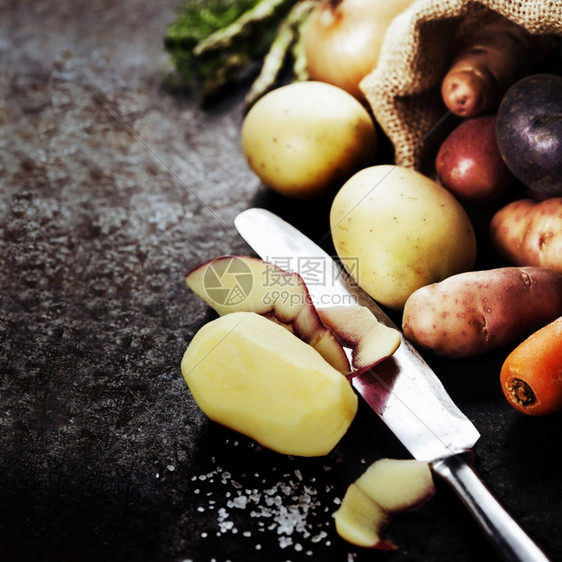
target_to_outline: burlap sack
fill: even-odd
[[[440,94],[441,81],[464,39],[495,18],[505,18],[522,27],[532,34],[554,34],[562,36],[562,0],[417,0],[389,26],[381,50],[377,67],[362,81],[361,86],[377,121],[393,144],[396,163],[431,175],[434,171],[434,159],[439,146],[446,136],[459,121],[447,111]]]

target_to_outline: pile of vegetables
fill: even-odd
[[[412,4],[412,0],[238,0],[234,2],[218,1],[186,4],[167,33],[165,41],[182,82],[198,85],[202,101],[209,100],[233,83],[252,75],[255,79],[246,98],[242,142],[248,165],[267,186],[293,198],[332,197],[331,224],[336,250],[342,259],[351,251],[368,270],[357,282],[379,302],[402,312],[404,333],[420,348],[447,357],[466,357],[522,343],[506,360],[501,376],[502,388],[509,403],[525,414],[542,415],[562,409],[560,374],[560,318],[562,314],[562,79],[554,69],[539,71],[538,63],[559,58],[557,36],[535,37],[505,19],[481,30],[456,54],[442,80],[441,94],[444,110],[456,115],[458,123],[436,154],[434,176],[419,178],[396,166],[377,166],[375,121],[358,84],[376,65],[379,50],[389,23]],[[486,222],[486,240],[498,255],[499,268],[475,272],[473,233],[468,217],[476,213]],[[455,210],[456,224],[440,219],[432,201],[447,201],[446,208]],[[412,205],[407,195],[409,189],[432,193],[422,204]],[[388,293],[408,277],[407,292],[398,296]],[[404,261],[409,248],[416,247],[415,259]],[[468,240],[448,258],[451,248],[462,239]]]
[[[173,81],[180,86],[196,87],[203,105],[215,99],[234,85],[251,76],[252,84],[246,96],[246,108],[250,107],[267,92],[284,83],[313,79],[336,85],[358,98],[362,98],[358,83],[376,64],[386,28],[395,16],[412,4],[413,0],[290,0],[192,0],[180,7],[177,18],[165,33],[164,46],[170,55],[176,71]]]
[[[422,351],[457,360],[504,349],[506,356],[497,379],[508,404],[524,415],[545,416],[562,410],[562,75],[534,69],[548,57],[557,57],[558,37],[534,36],[504,19],[480,29],[457,51],[442,79],[440,93],[445,116],[457,118],[457,125],[438,149],[432,176],[397,164],[377,163],[380,130],[360,83],[376,67],[387,26],[415,0],[194,0],[184,5],[166,35],[165,46],[175,63],[177,83],[197,89],[202,105],[249,79],[240,138],[247,165],[267,187],[295,200],[322,198],[330,200],[330,231],[336,252],[352,278],[379,304],[401,314],[403,335]],[[290,303],[272,299],[272,287],[265,283],[241,300],[224,302],[224,289],[235,290],[241,277],[265,280],[271,264],[246,256],[224,256],[196,268],[186,276],[187,285],[220,315],[195,334],[182,359],[182,373],[195,401],[208,417],[282,454],[309,456],[327,455],[344,435],[357,413],[357,397],[349,383],[353,377],[390,358],[401,343],[401,333],[379,323],[365,307],[344,306],[316,309],[300,276],[277,270]],[[337,534],[354,545],[389,550],[397,547],[381,535],[393,514],[418,507],[436,493],[428,463],[381,459],[350,485],[334,518]],[[479,242],[490,245],[499,263],[489,269],[477,269]],[[221,275],[220,292],[209,290],[208,272]],[[484,240],[479,239],[472,219],[484,224]],[[351,362],[341,346],[351,347]]]

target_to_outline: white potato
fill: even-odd
[[[336,252],[355,280],[369,295],[382,304],[400,311],[411,292],[421,287],[442,280],[451,275],[473,269],[476,256],[476,240],[473,227],[466,212],[452,194],[432,180],[414,170],[397,166],[379,165],[361,170],[345,183],[334,199],[330,215],[332,234]]]
[[[244,119],[241,134],[242,147],[249,166],[267,186],[287,196],[304,199],[319,197],[340,186],[355,172],[371,163],[376,150],[377,142],[376,132],[372,118],[363,105],[342,89],[322,82],[306,81],[294,83],[275,89],[256,102]]]

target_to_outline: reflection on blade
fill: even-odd
[[[395,434],[416,459],[429,461],[471,448],[480,436],[473,425],[451,400],[438,378],[408,341],[404,340],[391,359],[386,360],[370,371],[353,379],[354,386],[359,393]],[[242,236],[260,257],[286,270],[298,272],[303,278],[317,307],[339,306],[343,304],[360,304],[369,308],[382,323],[396,327],[376,303],[345,275],[335,261],[322,249],[292,226],[272,213],[262,209],[250,209],[238,215],[234,224]]]

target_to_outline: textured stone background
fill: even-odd
[[[121,0],[36,1],[1,0],[0,15],[0,559],[8,561],[129,560],[133,561],[306,560],[470,561],[494,553],[458,500],[440,483],[437,497],[420,510],[396,519],[388,533],[402,548],[396,553],[374,555],[343,543],[335,534],[330,517],[349,482],[363,470],[366,463],[382,456],[408,456],[372,413],[362,407],[348,435],[328,458],[318,459],[284,458],[207,421],[191,400],[178,368],[181,355],[194,332],[213,315],[184,286],[183,276],[190,267],[218,255],[249,251],[233,230],[232,219],[240,210],[257,204],[271,208],[312,235],[325,229],[327,203],[310,206],[272,196],[247,169],[240,151],[241,96],[236,94],[205,113],[189,98],[172,94],[163,85],[170,64],[161,44],[164,31],[173,18],[177,1]],[[493,491],[554,559],[562,553],[562,488],[556,450],[560,447],[561,416],[540,420],[522,419],[505,404],[496,381],[503,352],[478,360],[454,363],[432,360],[449,390],[484,435],[477,446],[482,474]]]

